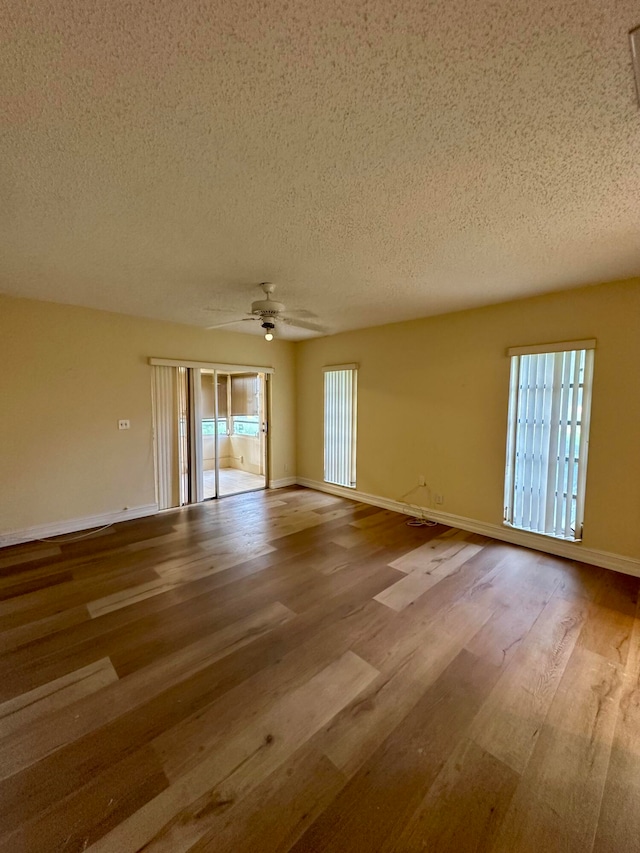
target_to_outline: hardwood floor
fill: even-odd
[[[295,488],[249,494],[115,526],[90,538],[31,544],[0,551],[0,851],[234,851],[355,851],[536,851],[640,851],[640,580],[453,530],[408,527],[405,516],[308,490]]]

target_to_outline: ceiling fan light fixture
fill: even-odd
[[[262,327],[265,331],[265,337],[264,335],[266,341],[272,341],[274,337],[273,332],[276,325],[268,320],[264,320],[262,323]]]

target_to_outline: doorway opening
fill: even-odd
[[[199,502],[266,488],[268,480],[268,445],[267,426],[269,373],[243,367],[187,367],[153,363],[154,431],[158,504],[161,509]]]

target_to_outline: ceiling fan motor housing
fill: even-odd
[[[272,300],[259,300],[252,303],[252,313],[261,316],[270,316],[274,317],[285,311],[285,304]]]

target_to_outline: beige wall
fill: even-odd
[[[323,365],[359,362],[357,490],[396,500],[417,485],[419,474],[424,474],[432,492],[444,494],[443,511],[498,525],[502,520],[509,362],[504,352],[508,346],[596,337],[591,433],[583,546],[640,558],[640,280],[604,285],[421,320],[368,329],[305,342],[297,347],[298,476],[318,481],[323,479]],[[429,491],[416,490],[408,500],[429,506]]]
[[[231,447],[229,462],[229,467],[255,474],[260,476],[264,473],[262,469],[261,449],[262,437],[259,435],[258,437],[234,435],[228,438]]]
[[[232,468],[259,475],[264,475],[262,460],[262,436],[255,437],[235,435],[231,436],[220,436],[219,437],[220,468]],[[203,470],[215,470],[215,436],[203,436]]]
[[[261,337],[219,332],[67,306],[0,296],[0,533],[151,504],[155,502],[151,412],[151,373],[147,360],[150,356],[274,367],[271,437],[272,444],[271,477],[277,479],[295,474],[294,345],[283,341],[266,342]],[[116,424],[121,417],[131,419],[131,430],[119,431]]]

